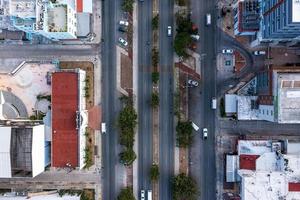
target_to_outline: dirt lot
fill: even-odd
[[[132,76],[133,74],[132,63],[131,59],[127,56],[121,53],[121,87],[125,90],[130,94],[132,93]]]

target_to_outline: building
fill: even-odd
[[[260,29],[257,33],[256,37],[257,39],[251,44],[254,46],[261,44],[268,43],[271,45],[277,45],[290,46],[298,44],[300,41],[300,0],[279,0],[275,1],[271,0],[261,0],[261,16]]]
[[[84,98],[85,94],[85,71],[77,69],[79,70],[58,71],[52,74],[52,134],[51,167],[64,167],[69,166],[81,168],[84,168],[85,146],[86,144],[85,133],[87,125],[88,116],[85,107],[86,103]]]
[[[300,123],[300,68],[289,66],[272,66],[266,70],[259,73],[239,89],[233,94],[227,94],[225,97],[225,102],[228,114],[231,114],[236,111],[237,120],[263,120],[280,123]]]
[[[260,4],[259,0],[239,0],[234,3],[233,7],[234,17],[234,34],[237,35],[255,35],[255,33],[259,30],[260,22]]]
[[[92,0],[51,0],[47,1],[37,0],[2,0],[8,2],[2,5],[2,9],[9,11],[2,13],[6,16],[9,16],[11,21],[12,26],[18,30],[25,31],[27,39],[31,40],[34,35],[41,35],[53,41],[71,39],[77,39],[77,37],[86,37],[90,32],[90,18],[92,11]]]
[[[0,129],[0,178],[34,177],[43,172],[46,165],[45,160],[45,146],[44,125],[34,125],[26,124],[28,125],[16,126],[1,126]]]
[[[286,142],[266,140],[238,140],[237,153],[236,157],[238,160],[236,164],[238,180],[240,191],[240,198],[243,200],[291,200],[300,199],[300,153],[289,153],[287,150],[290,144],[287,140]],[[293,146],[299,146],[299,142],[294,144]],[[296,152],[300,152],[298,147]],[[228,169],[231,170],[232,166]]]

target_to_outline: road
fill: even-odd
[[[102,28],[103,32],[102,34],[105,39],[102,48],[102,87],[103,109],[102,113],[103,113],[102,121],[106,123],[107,129],[106,134],[102,135],[102,145],[103,167],[103,199],[116,199],[117,196],[121,187],[117,180],[121,176],[119,172],[119,161],[118,152],[119,154],[118,136],[117,131],[115,126],[118,115],[120,109],[119,94],[116,88],[116,50],[117,32],[116,34],[117,26],[117,13],[120,6],[119,1],[115,0],[110,0],[108,1],[104,1],[103,0],[104,4],[102,12],[103,19]]]
[[[67,57],[74,57],[79,56],[77,57],[88,56],[95,56],[99,54],[100,52],[100,46],[98,45],[0,45],[0,58],[6,59],[11,58],[29,58],[27,59],[36,58],[42,59],[45,58],[61,58],[62,56]]]
[[[192,147],[190,150],[190,175],[195,178],[199,186],[200,194],[198,199],[205,200],[216,199],[216,174],[215,151],[215,111],[211,109],[211,100],[216,94],[216,25],[215,21],[217,12],[215,6],[215,1],[199,0],[191,0],[192,19],[199,29],[200,39],[197,51],[200,55],[204,55],[201,62],[201,84],[199,88],[193,88],[189,90],[189,118],[200,126],[200,130],[205,127],[208,128],[208,139],[203,141],[201,131],[196,133],[194,142]],[[209,27],[205,25],[205,16],[208,12],[212,15],[212,23]]]
[[[159,90],[160,98],[160,117],[159,115],[160,123],[159,130],[160,135],[159,158],[160,158],[159,165],[160,170],[159,189],[160,193],[159,200],[172,200],[171,189],[171,178],[174,174],[174,131],[173,98],[173,38],[167,36],[167,26],[173,26],[173,15],[174,17],[173,10],[174,0],[161,0],[159,7],[160,26],[159,39],[159,50],[160,64],[159,62],[160,78]]]
[[[151,183],[149,175],[150,168],[152,164],[152,119],[150,102],[152,90],[151,68],[151,47],[146,43],[151,42],[151,37],[152,1],[148,0],[143,2],[138,2],[138,195],[142,189],[146,191],[151,189]]]

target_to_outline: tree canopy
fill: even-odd
[[[199,191],[198,193],[196,182],[190,177],[182,173],[173,178],[173,184],[172,182],[173,188],[173,192],[174,200],[196,200],[198,195],[199,195]]]

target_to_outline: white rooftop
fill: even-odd
[[[237,95],[233,94],[226,94],[225,97],[225,112],[228,113],[236,113],[237,111]]]
[[[252,109],[251,106],[251,102],[256,102],[258,98],[257,96],[237,96],[238,106],[237,104],[238,113],[237,111],[238,120],[260,120],[259,115],[259,110],[257,109]]]
[[[7,177],[7,178],[11,177],[11,169],[10,150],[11,132],[11,127],[1,127],[0,130],[0,177]]]
[[[75,196],[65,195],[61,197],[57,194],[53,194],[49,195],[42,195],[30,197],[30,200],[80,200],[80,196]],[[26,197],[18,197],[14,196],[12,197],[8,197],[0,196],[0,200],[25,200],[29,198]]]
[[[300,73],[278,73],[278,78],[277,82],[278,88],[278,123],[300,123]]]
[[[295,22],[300,22],[300,1],[298,0],[293,0],[292,9],[292,21]]]
[[[271,152],[272,148],[272,142],[268,140],[239,140],[238,145],[238,154],[240,155],[244,154],[251,155],[261,155],[267,152]]]
[[[21,18],[30,18],[35,17],[36,0],[11,0],[10,3],[9,7],[9,11],[10,15],[15,16],[17,16]]]

